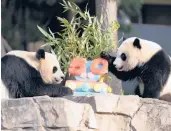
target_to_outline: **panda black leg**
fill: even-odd
[[[145,98],[159,98],[160,94],[160,89],[156,89],[158,88],[147,86],[149,87],[145,87],[144,90],[144,92],[142,97]]]
[[[147,84],[144,85],[144,92],[142,97],[145,98],[159,98],[160,94],[160,91],[162,86],[161,85],[160,80],[153,80],[155,81],[151,80],[147,82],[143,82]]]
[[[72,89],[69,88],[64,86],[58,85],[52,85],[48,84],[50,85],[44,85],[46,86],[38,89],[37,90],[37,95],[42,96],[43,95],[47,95],[51,97],[60,97],[68,95],[72,95],[73,93]]]
[[[62,96],[60,97],[68,95],[73,95],[73,92],[71,88],[67,87],[63,86],[65,87],[62,87],[58,88],[57,94],[59,97]]]
[[[140,90],[140,88],[138,84],[135,89],[135,93],[134,91],[135,95],[139,95],[137,96],[142,97]]]
[[[8,92],[9,92],[9,98],[20,98],[24,97],[23,90],[21,89],[23,89],[20,85],[20,84],[16,82],[13,80],[12,81],[9,77],[9,80],[11,80],[8,84],[8,82],[5,81],[7,80],[1,79],[4,80],[4,83],[6,87]]]

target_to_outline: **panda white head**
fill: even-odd
[[[113,63],[114,67],[115,66],[118,71],[129,71],[133,69],[138,66],[141,66],[145,63],[149,61],[152,56],[154,56],[158,51],[162,49],[158,44],[151,41],[145,40],[140,38],[132,37],[131,37],[122,42],[122,43],[118,49],[117,48],[117,53],[115,61]]]
[[[53,84],[57,84],[61,83],[64,79],[64,75],[62,71],[61,70],[59,63],[55,55],[52,54],[44,51],[43,49],[39,49],[36,53],[36,57],[39,61],[39,64],[38,69],[44,82],[46,83]]]
[[[26,61],[29,65],[37,70],[40,74],[44,83],[51,84],[60,84],[63,80],[64,79],[64,75],[62,71],[58,61],[55,55],[52,54],[44,51],[43,49],[40,49],[35,52],[31,52],[18,50],[14,50],[7,53],[6,55],[14,55],[21,58]]]

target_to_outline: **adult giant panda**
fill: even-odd
[[[1,98],[7,99],[8,98],[12,98],[31,97],[36,96],[47,95],[53,97],[63,96],[66,95],[70,95],[72,94],[72,90],[70,88],[62,86],[61,82],[63,81],[64,77],[64,76],[63,72],[62,72],[58,61],[54,55],[50,53],[46,52],[42,49],[40,49],[36,52],[18,51],[12,51],[8,53],[3,57],[1,59],[1,83],[2,81],[1,88]]]
[[[154,42],[139,38],[133,37],[132,37],[123,41],[123,42],[117,50],[116,57],[112,56],[107,53],[103,52],[101,53],[101,57],[109,61],[109,71],[113,73],[116,77],[124,81],[132,80],[133,79],[137,78],[139,83],[136,89],[135,90],[135,94],[140,96],[144,98],[159,98],[164,100],[171,101],[171,60],[169,55],[165,53],[165,52],[160,45]]]

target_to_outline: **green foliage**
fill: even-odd
[[[43,46],[49,45],[55,47],[54,51],[57,57],[61,64],[61,66],[64,70],[65,73],[68,69],[68,65],[71,59],[77,57],[82,57],[87,58],[94,59],[99,57],[101,52],[104,51],[109,51],[115,48],[116,46],[116,41],[114,38],[114,32],[119,28],[119,24],[115,21],[111,23],[109,27],[106,29],[102,29],[103,21],[102,16],[99,21],[98,18],[94,16],[90,16],[90,12],[86,9],[83,13],[81,10],[75,3],[63,0],[63,3],[60,4],[64,7],[64,12],[69,10],[73,12],[73,17],[71,21],[68,21],[68,20],[64,18],[58,17],[57,18],[60,22],[63,28],[62,32],[57,32],[58,38],[54,38],[54,32],[53,34],[49,28],[49,33],[48,33],[40,27],[38,25],[38,28],[42,33],[45,37],[46,44]]]

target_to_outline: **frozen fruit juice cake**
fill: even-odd
[[[71,62],[69,67],[69,71],[68,71],[70,75],[74,76],[75,80],[67,80],[66,82],[66,86],[71,88],[74,92],[74,95],[82,96],[87,95],[91,95],[99,93],[111,93],[112,89],[104,82],[104,79],[106,75],[108,72],[108,62],[105,60],[101,58],[98,58],[92,61],[88,60],[85,59],[87,58],[74,58]]]

